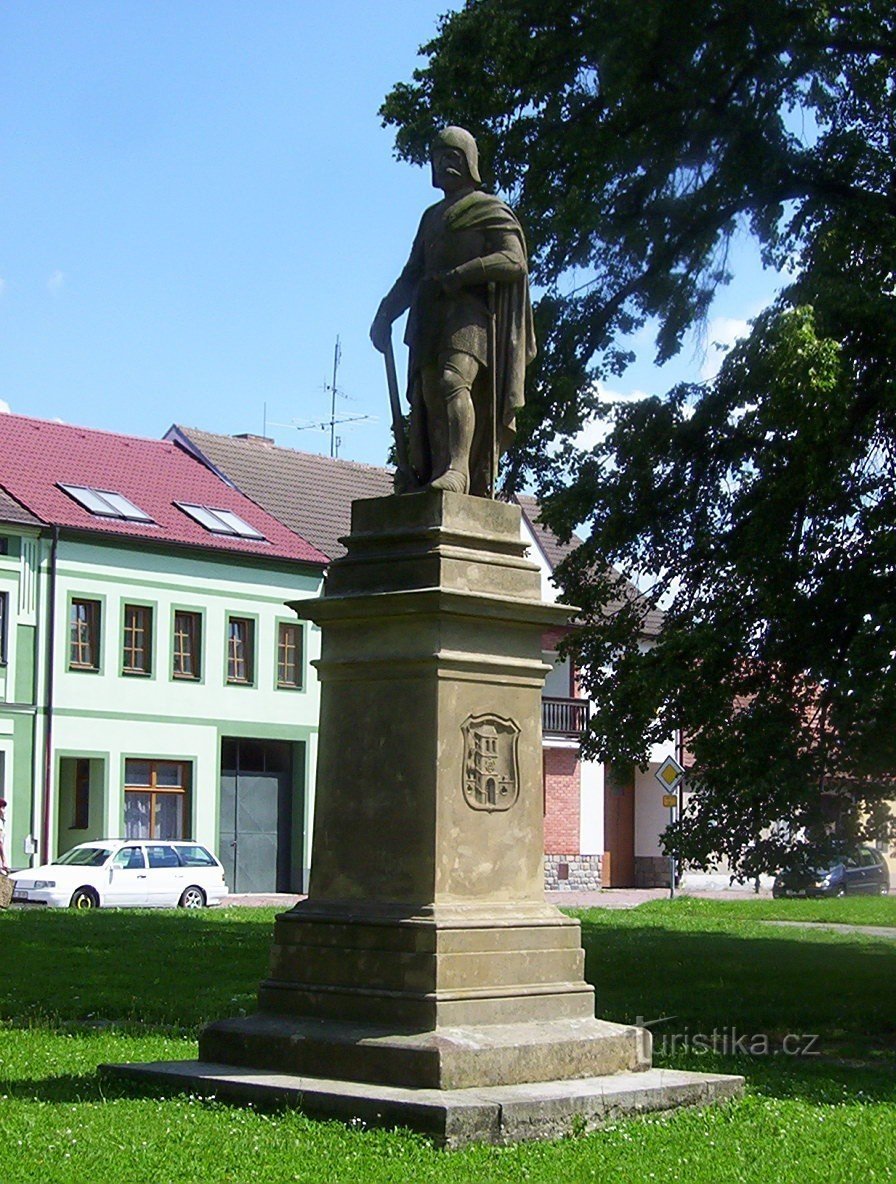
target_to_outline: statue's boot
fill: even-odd
[[[471,393],[466,387],[453,391],[445,401],[448,453],[448,465],[444,472],[430,482],[431,488],[466,494],[469,489],[469,467],[475,419]]]

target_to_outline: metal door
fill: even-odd
[[[288,869],[288,857],[290,779],[286,774],[275,772],[245,772],[233,770],[222,772],[220,802],[220,831],[219,856],[225,870],[225,879],[231,892],[248,893],[272,893],[282,889],[284,858]]]

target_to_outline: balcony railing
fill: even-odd
[[[558,698],[543,697],[542,702],[542,723],[544,736],[578,737],[583,733],[587,725],[588,713],[588,701],[580,699]]]

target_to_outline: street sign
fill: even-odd
[[[683,779],[685,771],[681,764],[670,754],[664,760],[655,773],[655,777],[665,791],[662,797],[662,806],[670,810],[669,821],[672,826],[675,821],[675,812],[678,805],[678,798],[675,792]],[[670,855],[669,864],[670,886],[670,899],[674,898],[676,881],[676,861],[674,855]]]
[[[684,776],[684,769],[676,759],[670,755],[666,757],[655,774],[656,778],[665,789],[670,791],[677,788]]]

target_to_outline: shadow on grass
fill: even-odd
[[[581,924],[586,953],[586,978],[595,985],[598,1014],[608,1019],[628,1022],[675,1017],[655,1026],[655,1034],[728,1030],[765,1034],[776,1039],[791,1035],[818,1036],[815,1048],[823,1052],[851,1041],[896,1052],[896,1019],[892,1006],[896,967],[896,947],[886,942],[831,940],[801,930],[785,936],[773,929],[768,936],[743,936],[729,932],[685,931],[655,925],[639,926],[630,915],[623,924],[592,923],[585,917]]]
[[[596,988],[597,1015],[621,1022],[650,1022],[660,1065],[704,1071],[741,1072],[760,1093],[836,1103],[853,1097],[896,1098],[896,1025],[892,1005],[896,968],[896,944],[844,939],[799,931],[739,932],[678,918],[639,918],[635,910],[625,915],[581,917],[587,977]],[[107,1028],[127,1034],[161,1032],[192,1036],[208,1020],[253,1010],[258,983],[266,973],[275,909],[196,912],[11,913],[0,916],[0,938],[7,970],[0,983],[0,1019],[15,1027],[44,1026],[73,1036]],[[9,1088],[17,1095],[52,1101],[98,1100],[131,1092],[87,1075],[22,1081]],[[730,1042],[759,1035],[770,1041],[767,1055],[742,1056]],[[785,1037],[816,1038],[807,1056],[781,1055],[781,1043]],[[716,1032],[729,1041],[720,1052],[696,1053],[694,1039]]]
[[[77,1104],[102,1103],[120,1099],[152,1099],[165,1100],[188,1093],[188,1089],[176,1090],[171,1086],[151,1081],[130,1081],[126,1079],[118,1079],[97,1071],[89,1074],[60,1074],[42,1078],[20,1079],[2,1082],[2,1092],[7,1099],[54,1104]],[[213,1097],[198,1099],[202,1103],[212,1105],[217,1104]]]
[[[0,980],[0,1019],[22,1026],[43,1021],[120,1021],[191,1031],[211,1019],[253,1008],[258,984],[267,971],[275,909],[203,911],[119,911],[86,912],[13,910],[0,916],[0,945],[3,949],[5,973]]]

